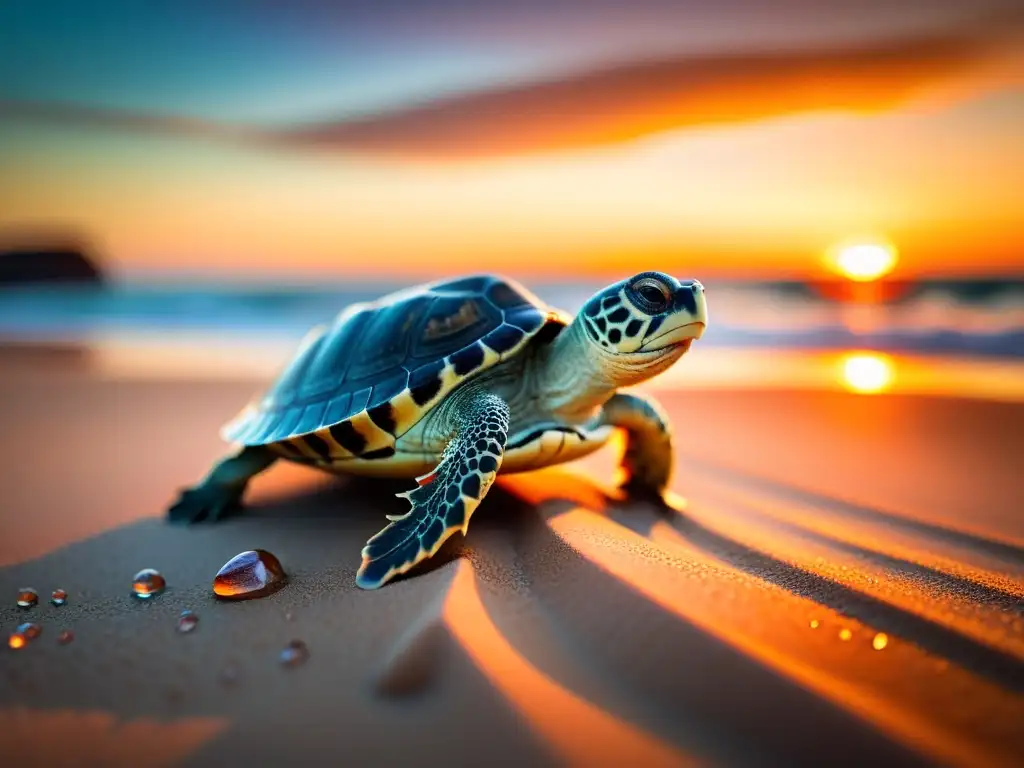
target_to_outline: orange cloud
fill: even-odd
[[[553,151],[610,144],[672,129],[739,122],[820,109],[882,110],[902,101],[929,85],[982,65],[991,53],[991,43],[977,37],[950,37],[844,50],[677,58],[635,63],[548,80],[460,95],[363,119],[285,131],[277,137],[283,143],[431,158],[469,158]]]

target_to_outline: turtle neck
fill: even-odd
[[[534,362],[536,366],[536,388],[542,395],[548,409],[569,421],[578,423],[585,421],[614,394],[619,385],[614,379],[614,371],[610,370],[598,351],[587,337],[581,320],[577,318],[549,344],[539,350]]]

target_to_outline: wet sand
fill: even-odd
[[[43,635],[26,649],[0,653],[0,753],[10,765],[465,765],[902,764],[1010,765],[1024,761],[1024,483],[1019,464],[1024,405],[945,398],[775,391],[658,392],[677,424],[680,453],[674,488],[689,504],[674,515],[617,500],[610,483],[614,449],[565,468],[502,479],[475,516],[467,539],[457,537],[419,574],[370,593],[353,586],[361,546],[405,503],[391,495],[406,484],[336,479],[281,464],[253,483],[246,512],[217,525],[171,528],[160,517],[177,487],[195,481],[222,449],[216,430],[260,384],[254,381],[98,379],[84,366],[49,366],[34,372],[8,366],[0,372],[3,436],[0,442],[0,622],[5,634],[23,619],[42,623]],[[257,546],[276,553],[292,577],[289,586],[264,600],[220,604],[210,594],[211,577],[230,556]],[[147,603],[129,597],[130,576],[142,567],[157,567],[169,580],[168,592]],[[311,655],[303,666],[283,668],[276,655],[294,637],[306,641]],[[42,604],[27,613],[14,606],[14,592],[23,585],[39,589]],[[175,632],[176,617],[186,607],[200,615],[199,628],[186,636]],[[45,600],[57,586],[69,591],[68,605],[56,609]],[[65,627],[76,632],[73,644],[58,647],[55,637]]]

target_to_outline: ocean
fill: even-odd
[[[1009,358],[1024,358],[1024,279],[984,280],[921,281],[903,287],[893,295],[867,300],[839,300],[830,288],[802,282],[706,281],[710,323],[701,346],[831,350],[852,348],[934,355]],[[221,344],[289,346],[314,325],[329,320],[350,302],[370,300],[405,285],[375,282],[298,286],[146,283],[137,282],[98,287],[25,287],[0,289],[0,342],[79,343],[142,338]],[[602,284],[584,282],[529,285],[541,298],[572,313]]]

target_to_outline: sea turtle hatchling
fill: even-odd
[[[647,397],[617,391],[666,371],[702,335],[707,322],[704,287],[694,279],[681,281],[660,272],[644,272],[598,291],[574,318],[547,305],[515,281],[490,274],[436,282],[349,306],[329,325],[314,327],[270,390],[224,427],[221,435],[238,449],[218,463],[198,486],[184,491],[167,513],[172,522],[212,521],[239,502],[248,481],[280,458],[338,473],[416,478],[419,486],[402,494],[412,507],[367,541],[355,581],[362,588],[377,588],[435,553],[455,531],[466,532],[471,516],[500,472],[519,472],[568,461],[600,449],[616,427],[627,433],[622,465],[626,492],[662,498],[673,464],[670,424],[661,408]]]

